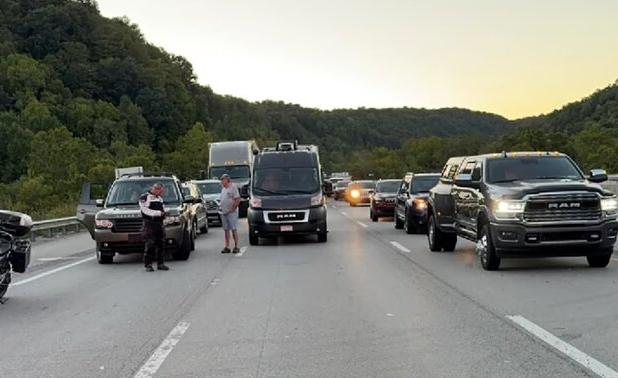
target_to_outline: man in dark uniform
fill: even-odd
[[[156,258],[158,270],[166,271],[170,269],[164,263],[165,254],[164,245],[165,240],[164,225],[165,214],[162,196],[164,192],[164,188],[162,184],[158,183],[153,185],[151,189],[140,197],[139,204],[143,220],[143,235],[145,243],[145,249],[144,262],[146,271],[150,272],[154,271],[152,264]]]

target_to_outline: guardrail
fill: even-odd
[[[30,238],[33,242],[36,238],[37,234],[45,233],[47,237],[52,237],[57,234],[66,234],[69,230],[74,232],[78,232],[82,229],[82,225],[77,219],[77,217],[65,217],[67,218],[62,218],[46,220],[41,221],[33,222],[33,227],[30,234]]]

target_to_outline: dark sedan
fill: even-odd
[[[371,196],[370,217],[371,221],[377,222],[380,217],[391,217],[394,215],[395,201],[396,196],[401,184],[401,180],[395,179],[390,179],[386,180],[379,180],[376,185],[375,193]]]

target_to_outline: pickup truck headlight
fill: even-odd
[[[164,225],[180,225],[181,223],[181,218],[178,216],[168,216],[164,218]]]
[[[311,198],[311,206],[319,206],[323,204],[323,197],[322,193]]]
[[[427,207],[427,201],[424,199],[415,199],[414,202],[416,209],[421,210],[425,210]]]
[[[501,200],[496,203],[494,210],[496,218],[501,219],[517,219],[517,215],[522,214],[525,208],[525,201]]]
[[[606,198],[602,198],[601,201],[601,210],[606,212],[609,214],[616,214],[618,211],[618,199],[615,197],[610,197]]]
[[[95,227],[101,229],[110,229],[113,227],[113,223],[111,220],[105,219],[98,219],[96,220],[95,221]]]

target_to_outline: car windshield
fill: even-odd
[[[207,183],[198,183],[197,185],[203,195],[220,194],[221,190],[221,184],[218,182],[211,182]]]
[[[348,186],[350,182],[348,181],[340,181],[335,184],[335,188],[344,188]]]
[[[563,156],[522,156],[488,160],[487,165],[487,179],[489,183],[494,183],[533,180],[556,179],[564,179],[577,180],[582,179],[582,175],[570,159]]]
[[[256,169],[254,174],[253,183],[253,192],[258,195],[265,196],[299,194],[313,194],[320,191],[320,187],[319,172],[317,168],[299,167],[290,167],[288,168],[274,168]]]
[[[113,206],[138,204],[139,198],[142,194],[146,193],[156,183],[161,183],[164,188],[163,200],[165,204],[180,204],[180,198],[176,184],[173,180],[158,180],[146,180],[124,181],[117,182],[112,186],[105,206]]]
[[[241,165],[237,166],[230,166],[210,167],[210,177],[214,179],[219,179],[223,174],[227,174],[233,179],[250,178],[251,176],[250,170],[249,166],[245,165]]]
[[[397,180],[398,181],[382,181],[377,183],[376,188],[376,192],[381,193],[396,193],[398,190],[400,186],[401,182]]]
[[[430,176],[419,176],[413,177],[412,182],[412,193],[419,193],[428,192],[438,183],[439,179],[439,175],[434,175]]]

